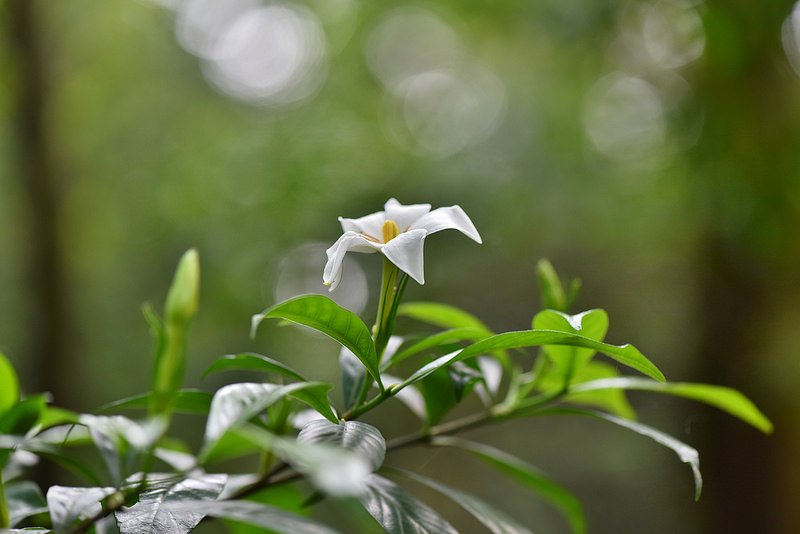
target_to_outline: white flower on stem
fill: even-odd
[[[367,253],[380,252],[392,263],[419,283],[424,285],[423,248],[425,239],[428,235],[447,229],[456,229],[480,244],[482,239],[472,222],[460,206],[454,206],[438,208],[431,211],[431,204],[417,204],[404,206],[393,198],[386,202],[384,211],[374,213],[357,219],[338,218],[345,233],[327,250],[328,260],[324,270],[323,281],[333,291],[341,280],[343,259],[348,251]]]

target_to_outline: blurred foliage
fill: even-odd
[[[758,494],[752,515],[771,518],[761,531],[786,532],[800,520],[789,496],[797,495],[800,465],[793,454],[800,442],[797,350],[800,193],[800,84],[781,47],[781,26],[793,10],[793,2],[565,0],[490,2],[419,2],[408,5],[455,31],[462,57],[488,71],[502,86],[502,112],[484,137],[447,154],[426,151],[403,121],[410,113],[374,73],[368,60],[375,33],[398,4],[349,0],[295,2],[317,18],[325,36],[326,56],[322,84],[310,97],[286,106],[260,106],[234,99],[208,82],[208,63],[187,51],[175,36],[179,14],[151,0],[29,2],[34,5],[45,76],[45,117],[59,208],[57,232],[65,279],[66,308],[49,310],[30,296],[43,281],[32,276],[35,217],[19,162],[27,157],[16,121],[20,68],[14,47],[4,45],[15,21],[5,12],[0,71],[0,349],[14,361],[27,391],[46,389],[40,367],[47,357],[34,349],[43,315],[63,312],[70,326],[60,341],[68,351],[59,404],[88,410],[112,399],[143,391],[148,381],[149,331],[139,312],[142,301],[158,301],[180,252],[196,246],[205,260],[201,304],[189,348],[188,385],[199,386],[202,369],[223,352],[255,350],[287,361],[285,334],[275,328],[252,343],[248,337],[249,316],[275,302],[274,289],[283,255],[307,241],[332,242],[340,233],[334,217],[357,215],[393,196],[405,203],[461,204],[485,238],[483,247],[463,247],[440,235],[428,249],[427,285],[408,287],[409,298],[449,302],[480,313],[491,328],[526,328],[535,302],[535,265],[545,255],[563,272],[584,279],[579,310],[602,304],[615,319],[609,340],[636,338],[671,379],[704,380],[738,387],[763,407],[779,429],[772,446],[755,443],[735,460],[755,465],[764,487],[747,487],[747,480],[714,483],[714,468],[708,474],[706,500],[687,513],[685,480],[673,471],[670,458],[624,438],[582,431],[581,440],[603,464],[563,464],[564,445],[576,432],[555,422],[537,423],[528,437],[486,431],[499,445],[554,466],[587,502],[587,514],[599,532],[625,531],[632,523],[644,532],[724,532],[719,503],[726,503],[732,524],[747,514],[741,500]],[[698,56],[671,68],[642,35],[670,36],[677,27],[698,39],[694,18],[648,18],[651,9],[695,12],[703,45]],[[677,420],[671,402],[643,404],[650,420],[692,442],[694,426],[715,417],[700,410],[689,420]],[[633,458],[661,460],[665,470],[643,478],[663,481],[658,487],[637,486]],[[448,128],[423,106],[417,132],[443,144],[437,133]],[[559,528],[546,510],[511,501],[545,532]],[[304,374],[334,372],[323,361],[291,361]],[[309,337],[313,352],[336,352],[332,343]],[[634,494],[639,501],[624,512],[613,504]],[[378,286],[379,270],[370,268],[366,275],[371,292]],[[430,471],[442,475],[451,459],[443,458]],[[422,53],[436,54],[419,33]],[[696,351],[676,350],[675,337]],[[456,121],[450,129],[455,138],[465,126]],[[714,359],[709,337],[718,341]]]

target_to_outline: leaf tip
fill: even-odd
[[[258,314],[253,315],[251,319],[251,324],[250,335],[251,339],[255,339],[258,328],[260,324],[266,316],[266,311]]]

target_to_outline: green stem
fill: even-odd
[[[371,410],[395,394],[390,388],[383,391],[368,401],[363,403],[360,403],[346,413],[342,415],[342,420],[346,421],[355,419],[364,413]]]
[[[5,496],[4,483],[2,477],[2,471],[0,471],[0,529],[5,529],[10,528],[10,516]]]
[[[376,320],[373,330],[377,355],[379,362],[381,361],[387,344],[392,332],[391,328],[387,328],[392,309],[396,309],[394,302],[396,298],[398,289],[397,282],[399,269],[386,258],[384,257],[381,286],[381,290]]]

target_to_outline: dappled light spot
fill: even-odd
[[[429,11],[418,8],[403,7],[391,11],[383,17],[372,31],[367,42],[366,55],[368,64],[373,74],[391,91],[397,90],[407,77],[431,70],[454,67],[459,61],[461,50],[458,34],[450,25]]]
[[[273,5],[251,9],[244,12],[227,26],[217,42],[210,61],[204,65],[204,73],[213,84],[227,94],[253,104],[266,106],[285,105],[303,100],[313,95],[320,87],[327,71],[326,62],[325,36],[318,20],[310,11],[295,5]]]
[[[219,43],[229,26],[244,13],[251,9],[257,8],[261,3],[257,0],[229,0],[222,2],[215,0],[184,0],[176,5],[175,35],[180,45],[191,54],[203,59],[213,59],[216,54],[220,53]]]
[[[586,133],[596,150],[609,157],[622,160],[644,157],[663,144],[666,136],[666,122],[663,103],[655,87],[641,78],[617,72],[604,77],[597,81],[586,96],[583,117],[583,122]]]
[[[447,157],[485,139],[493,132],[501,119],[505,108],[505,86],[491,71],[463,52],[458,33],[442,18],[425,9],[404,7],[390,11],[374,27],[367,42],[366,54],[369,67],[375,76],[384,86],[388,94],[385,118],[387,134],[391,140],[419,155],[433,157]]]
[[[319,294],[328,296],[342,306],[357,314],[361,312],[365,307],[368,295],[368,291],[366,275],[356,260],[347,256],[344,261],[344,269],[347,273],[340,283],[340,290],[329,292],[327,287],[322,283],[322,274],[326,261],[326,250],[328,245],[321,243],[313,242],[304,244],[292,249],[284,255],[279,264],[277,274],[275,278],[274,297],[276,302],[281,302],[293,297],[304,294]]]
[[[615,62],[623,69],[636,72],[654,72],[681,68],[692,63],[701,57],[705,49],[706,36],[701,17],[691,2],[679,0],[667,1],[633,3],[620,17],[618,34],[611,44],[609,52]]]
[[[505,92],[502,83],[491,73],[486,70],[473,67],[470,71],[453,72],[449,71],[428,71],[407,78],[400,86],[398,91],[400,98],[394,120],[390,127],[394,139],[412,150],[425,155],[443,157],[453,154],[484,139],[493,132],[503,113],[505,101]]]
[[[644,46],[653,63],[660,67],[672,69],[679,68],[692,62],[702,55],[705,45],[705,34],[701,18],[695,9],[684,2],[659,2],[642,7],[642,35]]]
[[[782,42],[785,53],[790,64],[798,76],[800,76],[800,2],[797,2],[792,11],[784,21],[782,29]]]

